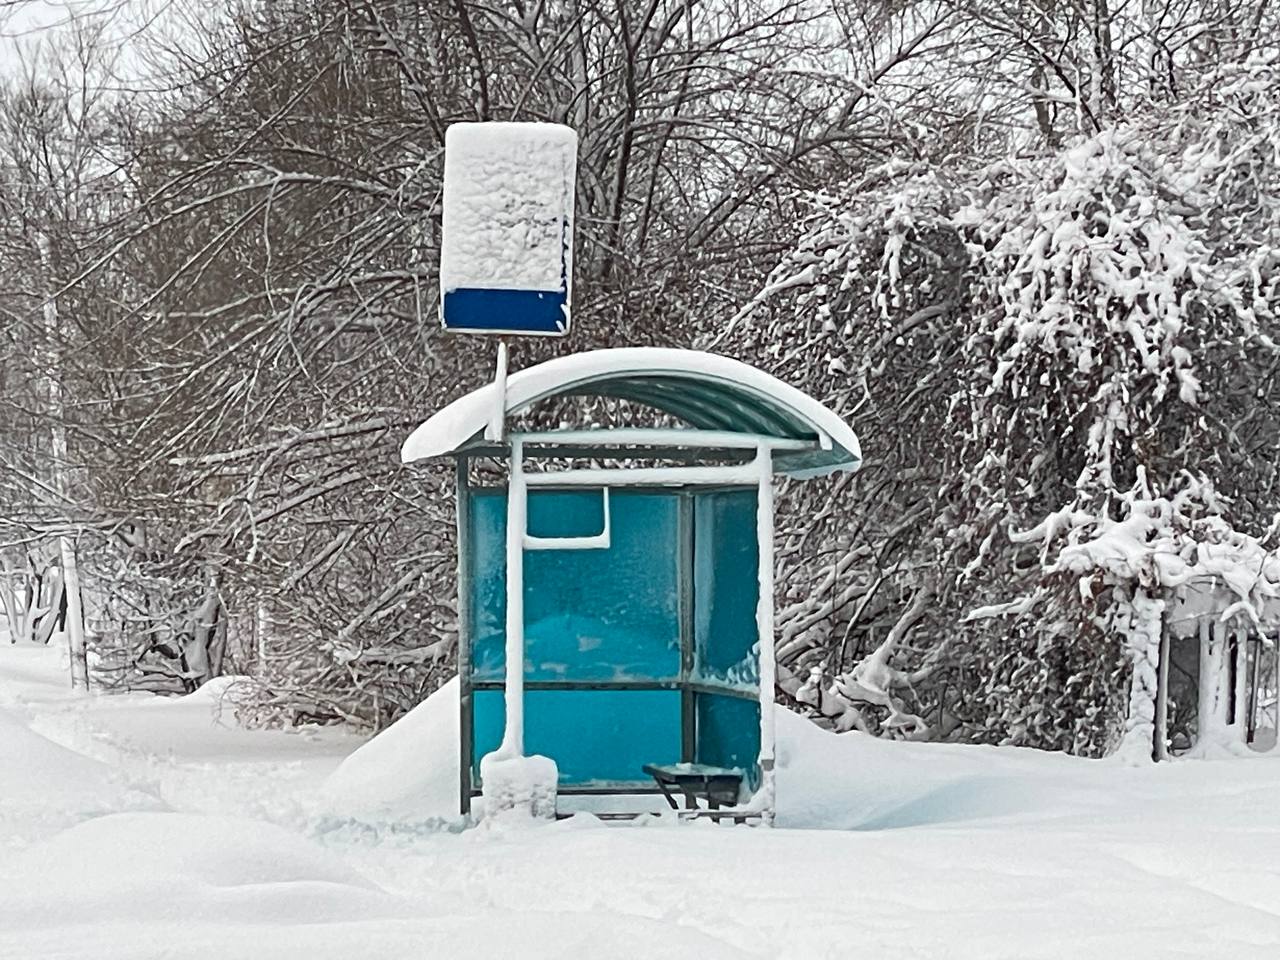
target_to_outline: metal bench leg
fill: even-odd
[[[672,810],[679,810],[679,805],[669,790],[666,784],[661,781],[656,781],[669,805]]]

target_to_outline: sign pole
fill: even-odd
[[[484,437],[489,441],[500,442],[504,439],[506,392],[508,370],[508,345],[505,339],[499,340],[494,382],[495,388],[495,401]]]

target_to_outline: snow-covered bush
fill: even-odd
[[[1141,566],[1085,561],[1124,532],[1158,568],[1164,550],[1211,543],[1230,555],[1205,575],[1271,558],[1259,539],[1277,508],[1274,465],[1280,397],[1275,311],[1280,240],[1280,74],[1274,61],[1262,60],[1214,72],[1178,107],[1137,117],[1052,153],[946,170],[893,163],[839,192],[814,197],[806,235],[728,336],[744,351],[756,342],[806,345],[773,350],[775,367],[849,413],[864,438],[870,466],[853,484],[854,520],[803,504],[789,519],[792,536],[830,543],[831,602],[804,590],[814,571],[785,566],[782,659],[793,690],[843,725],[1046,746],[1096,754],[1112,749],[1125,729],[1150,746],[1150,680],[1168,591],[1178,584]]]

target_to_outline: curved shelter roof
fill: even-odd
[[[559,357],[509,375],[506,386],[505,415],[519,414],[540,401],[562,396],[605,396],[647,405],[682,420],[696,429],[790,442],[773,455],[779,472],[810,476],[858,468],[862,457],[856,434],[843,419],[817,400],[757,368],[730,358],[692,350],[638,347],[599,350]],[[402,446],[404,462],[459,453],[481,439],[497,402],[497,385],[488,384],[450,403],[415,430]]]

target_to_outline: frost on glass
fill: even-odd
[[[469,560],[466,568],[470,583],[471,657],[473,675],[476,680],[502,679],[505,665],[505,584],[506,568],[505,555],[506,503],[504,490],[474,490],[469,492],[470,502],[468,532]]]
[[[678,502],[667,493],[615,491],[611,496],[611,546],[606,549],[525,551],[525,678],[537,681],[586,681],[677,680],[679,673]],[[475,491],[471,512],[472,666],[475,680],[501,680],[505,667],[505,490]],[[540,537],[567,537],[599,534],[603,523],[603,502],[599,491],[531,491],[529,495],[529,534]]]
[[[694,631],[695,651],[693,680],[698,683],[725,687],[742,692],[755,692],[759,683],[756,610],[758,595],[757,561],[756,496],[755,489],[734,489],[697,494],[694,510]]]
[[[700,692],[695,694],[697,739],[696,754],[699,763],[744,771],[750,788],[757,786],[759,775],[759,757],[761,744],[760,701],[734,696]]]

